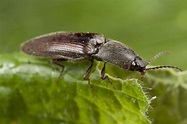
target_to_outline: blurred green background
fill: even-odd
[[[184,69],[187,69],[187,59],[187,0],[96,0],[92,1],[88,0],[21,0],[18,1],[14,0],[0,0],[0,53],[12,53],[16,51],[20,51],[20,44],[27,40],[36,36],[52,32],[59,31],[93,32],[101,33],[110,38],[123,42],[132,48],[141,56],[146,60],[149,60],[152,56],[161,51],[168,51],[173,53],[160,58],[153,63],[153,65],[173,65],[178,66]]]

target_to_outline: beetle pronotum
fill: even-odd
[[[151,62],[160,56],[161,55],[166,53],[162,52],[153,57],[150,61],[146,62],[139,56],[130,48],[124,44],[121,43],[115,40],[108,38],[104,38],[104,36],[100,34],[96,33],[90,33],[68,32],[55,32],[49,34],[43,35],[32,39],[23,44],[22,49],[22,51],[30,55],[32,55],[47,58],[52,59],[52,62],[62,67],[62,69],[61,73],[63,72],[64,66],[59,62],[68,60],[69,61],[87,60],[91,61],[91,64],[84,75],[83,79],[88,81],[89,83],[89,77],[93,64],[94,60],[103,61],[104,65],[101,71],[100,75],[101,79],[105,79],[105,67],[106,63],[110,63],[114,65],[118,66],[126,70],[137,71],[139,71],[142,75],[145,74],[146,70],[153,70],[163,68],[173,68],[181,71],[183,70],[179,68],[174,66],[159,66],[148,68],[145,67],[151,63],[149,62]]]

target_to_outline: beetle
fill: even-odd
[[[160,56],[167,53],[161,52],[154,56],[151,60],[147,62],[145,61],[130,48],[126,45],[115,40],[109,38],[105,38],[102,34],[94,33],[67,32],[53,32],[55,33],[51,33],[37,37],[27,41],[22,46],[22,51],[29,55],[38,56],[40,57],[52,59],[52,62],[62,67],[62,70],[60,74],[61,75],[63,71],[64,67],[61,62],[64,61],[69,61],[88,60],[92,63],[91,64],[84,75],[83,79],[88,81],[89,83],[89,75],[90,75],[94,60],[103,61],[104,65],[101,71],[100,75],[101,79],[106,79],[105,72],[105,67],[106,63],[110,63],[126,70],[134,71],[138,71],[143,75],[145,74],[146,70],[153,70],[163,68],[173,68],[181,71],[183,70],[175,66],[168,66],[170,65],[163,66],[159,66],[148,68],[146,68],[150,63],[151,62]]]

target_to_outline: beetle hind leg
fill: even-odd
[[[61,60],[57,59],[52,59],[52,63],[57,65],[61,67],[61,69],[60,73],[58,77],[58,81],[59,80],[63,73],[64,69],[64,65],[61,63],[66,60],[61,59],[63,60],[59,59]]]
[[[83,79],[88,81],[89,86],[91,87],[90,81],[89,77],[93,66],[93,60],[91,60],[91,64],[84,75]]]

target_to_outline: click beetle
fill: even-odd
[[[146,70],[153,70],[163,68],[174,68],[183,71],[179,68],[174,66],[159,66],[148,68],[145,67],[150,64],[150,62],[159,57],[161,55],[166,53],[164,52],[158,53],[157,55],[153,57],[150,61],[146,62],[130,48],[126,45],[115,40],[109,38],[105,38],[102,34],[94,33],[67,32],[55,32],[53,33],[52,33],[40,36],[27,41],[27,42],[22,45],[22,51],[30,55],[42,57],[52,59],[52,62],[62,67],[62,69],[61,73],[63,72],[64,66],[60,63],[63,61],[69,61],[88,60],[92,63],[91,64],[84,75],[83,79],[85,80],[89,80],[89,75],[90,75],[94,60],[103,61],[104,65],[101,71],[100,75],[101,79],[105,79],[106,78],[105,73],[105,67],[106,63],[110,63],[114,65],[118,66],[126,70],[134,71],[138,71],[143,75],[145,74]]]

